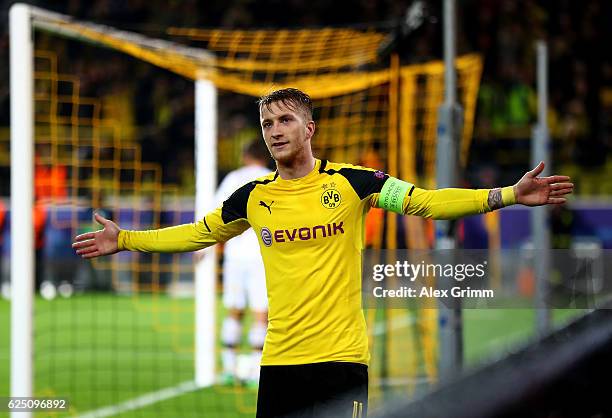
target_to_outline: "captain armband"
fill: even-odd
[[[389,177],[384,184],[379,195],[378,207],[386,210],[400,214],[404,214],[403,209],[403,204],[405,196],[413,191],[415,186],[412,184],[393,177]]]

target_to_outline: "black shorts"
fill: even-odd
[[[261,368],[257,406],[257,418],[318,418],[323,417],[346,418],[365,418],[367,414],[368,388],[368,369],[366,365],[354,363],[338,362],[327,362],[299,365],[277,366],[262,366]]]

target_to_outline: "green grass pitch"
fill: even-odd
[[[66,299],[47,301],[37,298],[35,304],[35,369],[36,395],[53,397],[68,396],[72,407],[71,414],[54,414],[50,416],[79,415],[90,411],[115,405],[154,392],[175,387],[193,378],[193,299],[173,299],[159,295],[119,296],[108,294],[85,294]],[[484,359],[500,357],[508,349],[534,336],[534,312],[526,309],[464,310],[464,328],[466,363],[473,368]],[[240,387],[215,386],[210,388],[169,395],[168,399],[111,416],[124,417],[144,416],[169,417],[181,416],[232,417],[254,416],[256,392]],[[9,396],[10,302],[0,299],[0,397]],[[571,310],[554,311],[555,324],[559,324],[580,312]],[[0,416],[9,416],[4,412],[0,412]],[[221,317],[221,307],[216,317]],[[373,353],[373,362],[378,360]]]

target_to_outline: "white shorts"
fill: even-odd
[[[261,259],[253,260],[228,260],[226,259],[223,264],[223,304],[227,308],[244,310],[247,306],[251,309],[257,311],[267,311],[268,305],[264,267]]]

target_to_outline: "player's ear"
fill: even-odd
[[[306,134],[308,139],[311,139],[313,136],[315,132],[316,127],[315,122],[311,120],[312,121],[307,122],[306,127],[305,125],[306,130]]]

